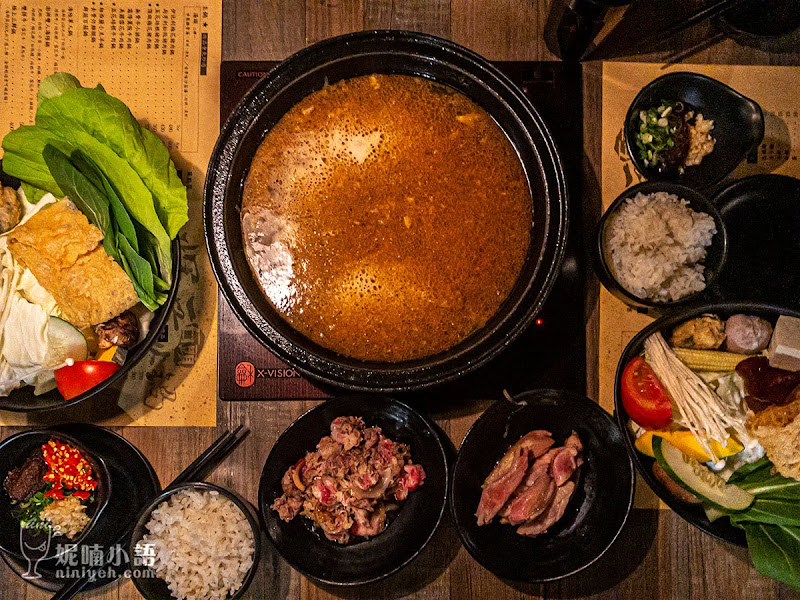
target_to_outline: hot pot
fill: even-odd
[[[223,126],[209,165],[204,198],[205,233],[211,263],[223,295],[242,324],[261,344],[299,372],[318,381],[341,388],[383,393],[417,390],[460,377],[496,356],[534,320],[558,275],[565,247],[568,223],[567,192],[563,167],[552,137],[536,109],[517,87],[486,59],[454,43],[429,35],[400,31],[364,31],[325,40],[294,54],[275,68],[246,95]],[[402,363],[366,362],[338,354],[319,345],[294,330],[268,302],[250,268],[245,255],[240,219],[242,191],[251,162],[264,137],[291,107],[311,93],[339,80],[376,73],[401,74],[429,78],[459,91],[488,112],[505,133],[518,154],[531,190],[533,215],[529,251],[518,280],[505,302],[483,327],[458,344],[438,354]]]

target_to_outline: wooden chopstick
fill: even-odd
[[[167,486],[159,494],[177,487],[185,483],[202,480],[210,474],[249,435],[249,429],[245,429],[241,425],[232,432],[227,430],[187,467]],[[81,577],[68,582],[57,592],[52,596],[51,600],[70,600],[77,594],[83,591],[91,583],[87,577]],[[112,547],[122,545],[132,536],[135,522],[128,524],[121,535],[116,539]]]

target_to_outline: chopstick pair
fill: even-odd
[[[718,0],[706,6],[696,12],[681,19],[663,30],[660,30],[647,35],[635,43],[634,50],[648,48],[657,43],[662,42],[683,31],[697,24],[724,12],[743,2],[745,0]]]
[[[169,491],[185,483],[203,480],[233,452],[249,434],[250,430],[241,425],[232,432],[227,430],[173,480],[163,491]],[[70,600],[77,594],[85,590],[90,583],[89,577],[81,577],[68,582],[56,593],[52,596],[51,600]],[[123,533],[115,540],[112,548],[122,545],[132,534],[136,522],[128,524]]]

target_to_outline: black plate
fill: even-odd
[[[746,546],[746,538],[743,531],[731,525],[727,518],[718,519],[712,523],[707,518],[702,508],[696,505],[688,505],[680,502],[652,475],[652,466],[654,459],[638,452],[634,446],[635,439],[627,427],[629,418],[622,404],[621,397],[621,377],[625,367],[632,359],[642,353],[644,341],[652,334],[658,331],[670,332],[673,327],[687,320],[706,313],[715,314],[724,319],[734,314],[742,313],[759,316],[768,320],[774,325],[779,315],[788,315],[800,318],[800,312],[768,304],[740,302],[726,302],[706,304],[673,312],[656,320],[637,334],[625,348],[618,364],[615,382],[615,417],[619,428],[625,432],[624,437],[626,447],[639,473],[658,497],[690,524],[715,537],[740,546]]]
[[[762,142],[764,134],[764,117],[759,105],[721,82],[700,74],[684,72],[676,72],[657,78],[642,89],[631,104],[625,119],[624,132],[628,153],[636,169],[648,180],[674,181],[697,189],[707,188],[723,179],[732,172],[741,161]],[[647,167],[639,157],[635,139],[639,131],[639,113],[663,101],[681,101],[714,122],[714,128],[711,133],[716,142],[713,152],[703,158],[701,164],[686,168],[684,174],[672,173],[660,173],[655,169]]]
[[[618,196],[602,216],[598,226],[594,256],[598,278],[610,293],[630,306],[658,310],[670,309],[692,303],[697,303],[712,292],[715,279],[724,269],[726,263],[729,243],[725,224],[715,205],[699,192],[685,186],[669,182],[648,181],[633,186]],[[611,216],[615,214],[626,200],[635,197],[637,193],[650,194],[657,192],[668,192],[688,201],[691,209],[712,215],[718,232],[713,236],[711,245],[707,249],[707,255],[704,261],[706,285],[705,289],[673,302],[657,302],[643,298],[638,298],[621,286],[613,274],[606,258],[604,239],[606,227]]]
[[[206,482],[191,482],[176,487],[164,492],[151,501],[141,512],[133,531],[128,549],[129,556],[135,556],[137,543],[143,538],[146,533],[145,527],[151,516],[153,510],[175,493],[185,490],[206,491],[215,491],[222,496],[226,497],[238,507],[246,517],[251,528],[254,541],[253,565],[245,576],[239,589],[234,595],[229,596],[229,600],[237,600],[243,597],[254,578],[259,566],[261,557],[261,544],[262,534],[257,511],[250,503],[234,492]],[[141,567],[142,574],[134,572],[132,579],[137,590],[148,600],[159,600],[171,598],[171,593],[165,580],[158,578],[152,568]]]
[[[28,430],[11,436],[0,443],[0,481],[4,481],[8,472],[14,468],[21,466],[29,456],[53,439],[70,445],[78,450],[91,466],[94,478],[99,482],[94,494],[96,500],[87,506],[86,514],[92,519],[85,529],[71,540],[64,538],[55,538],[67,543],[78,544],[91,533],[105,510],[112,490],[110,473],[102,457],[91,454],[81,442],[70,436],[53,430]],[[20,560],[25,558],[20,546],[21,542],[20,524],[12,514],[12,500],[4,490],[0,490],[0,550]],[[29,536],[25,542],[36,546],[38,542],[46,542],[46,533],[45,537]],[[52,558],[56,557],[56,545],[50,545],[45,556]]]
[[[506,76],[482,57],[447,40],[423,34],[399,31],[368,31],[325,40],[297,53],[276,67],[248,93],[225,124],[212,155],[205,186],[204,207],[205,232],[211,264],[223,294],[243,326],[271,352],[303,374],[325,383],[352,390],[386,393],[419,389],[461,377],[497,355],[534,320],[558,275],[565,248],[568,214],[564,169],[551,135],[534,106]],[[530,249],[516,284],[495,315],[481,329],[447,351],[429,357],[395,363],[361,361],[338,354],[315,343],[292,328],[269,303],[250,268],[244,252],[240,218],[242,189],[255,153],[267,133],[293,105],[328,83],[372,73],[396,73],[429,78],[459,91],[486,110],[502,128],[518,154],[532,192],[533,214]]]
[[[513,403],[506,400],[497,401],[473,425],[461,445],[453,472],[450,496],[451,510],[462,541],[469,552],[480,564],[499,577],[516,581],[538,583],[556,580],[580,571],[597,560],[614,542],[625,523],[632,504],[635,484],[633,466],[626,450],[622,435],[611,416],[596,403],[584,396],[560,390],[535,390],[515,396]],[[481,487],[486,477],[513,443],[535,428],[551,431],[557,444],[561,444],[573,430],[577,431],[584,446],[584,464],[580,467],[579,481],[562,519],[544,534],[534,537],[517,535],[514,527],[494,522],[478,527],[475,515],[481,495]]]
[[[70,436],[81,442],[88,452],[103,459],[109,471],[112,483],[112,494],[103,513],[95,526],[78,547],[79,559],[82,546],[100,545],[107,550],[120,533],[120,524],[133,522],[139,512],[161,489],[157,475],[147,459],[135,446],[117,434],[96,425],[80,424],[59,425],[50,429]],[[59,589],[63,584],[56,576],[56,571],[66,568],[57,564],[57,560],[45,560],[38,563],[38,571],[43,577],[30,583],[49,590]],[[87,589],[97,589],[115,581],[118,577],[97,578]],[[3,556],[14,572],[19,573],[20,560]],[[127,567],[124,561],[116,571],[121,577]],[[123,543],[122,550],[127,551],[127,543]]]
[[[397,571],[415,558],[430,540],[439,524],[445,509],[448,478],[445,450],[433,425],[423,416],[408,406],[395,400],[378,397],[353,397],[331,400],[309,411],[292,424],[275,443],[265,463],[259,486],[259,508],[268,534],[281,556],[294,568],[311,579],[331,585],[358,585],[377,581]],[[343,545],[327,540],[323,534],[314,530],[309,519],[299,516],[286,524],[270,506],[282,493],[280,481],[286,470],[310,451],[314,450],[319,440],[330,433],[330,423],[338,416],[361,416],[367,426],[380,426],[387,438],[410,445],[411,459],[422,466],[426,473],[425,483],[417,490],[411,493],[382,534],[368,540]]]
[[[782,175],[764,174],[747,177],[734,182],[718,191],[711,201],[717,206],[728,233],[729,251],[727,265],[718,279],[719,294],[723,299],[768,302],[800,309],[800,180]]]

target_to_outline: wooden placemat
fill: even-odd
[[[21,425],[64,419],[91,420],[105,425],[188,426],[214,426],[216,422],[216,285],[205,251],[202,217],[202,196],[205,170],[218,133],[219,95],[219,67],[221,60],[222,0],[195,3],[184,0],[160,0],[157,4],[133,0],[60,2],[56,0],[29,0],[24,3],[0,0],[0,14],[3,20],[2,97],[0,104],[0,139],[11,129],[33,122],[39,81],[56,70],[73,73],[86,87],[101,83],[109,93],[123,100],[144,125],[164,140],[189,191],[189,222],[181,231],[182,260],[179,292],[162,338],[133,370],[120,389],[100,399],[114,409],[84,415],[85,408],[63,411],[53,417],[31,417],[0,411],[0,425]]]
[[[636,171],[626,153],[622,130],[627,111],[637,93],[651,81],[667,73],[681,71],[697,72],[715,78],[759,103],[765,115],[765,137],[756,154],[740,165],[729,178],[734,179],[759,173],[776,173],[799,177],[800,173],[800,101],[797,92],[800,88],[800,69],[795,67],[712,65],[666,65],[649,63],[604,62],[603,66],[602,89],[602,197],[604,210],[627,188],[643,180]],[[635,334],[654,319],[631,309],[601,287],[599,302],[599,402],[608,412],[613,412],[615,374],[622,351]],[[659,505],[659,501],[647,486],[639,483],[635,505],[640,508],[652,508]]]

